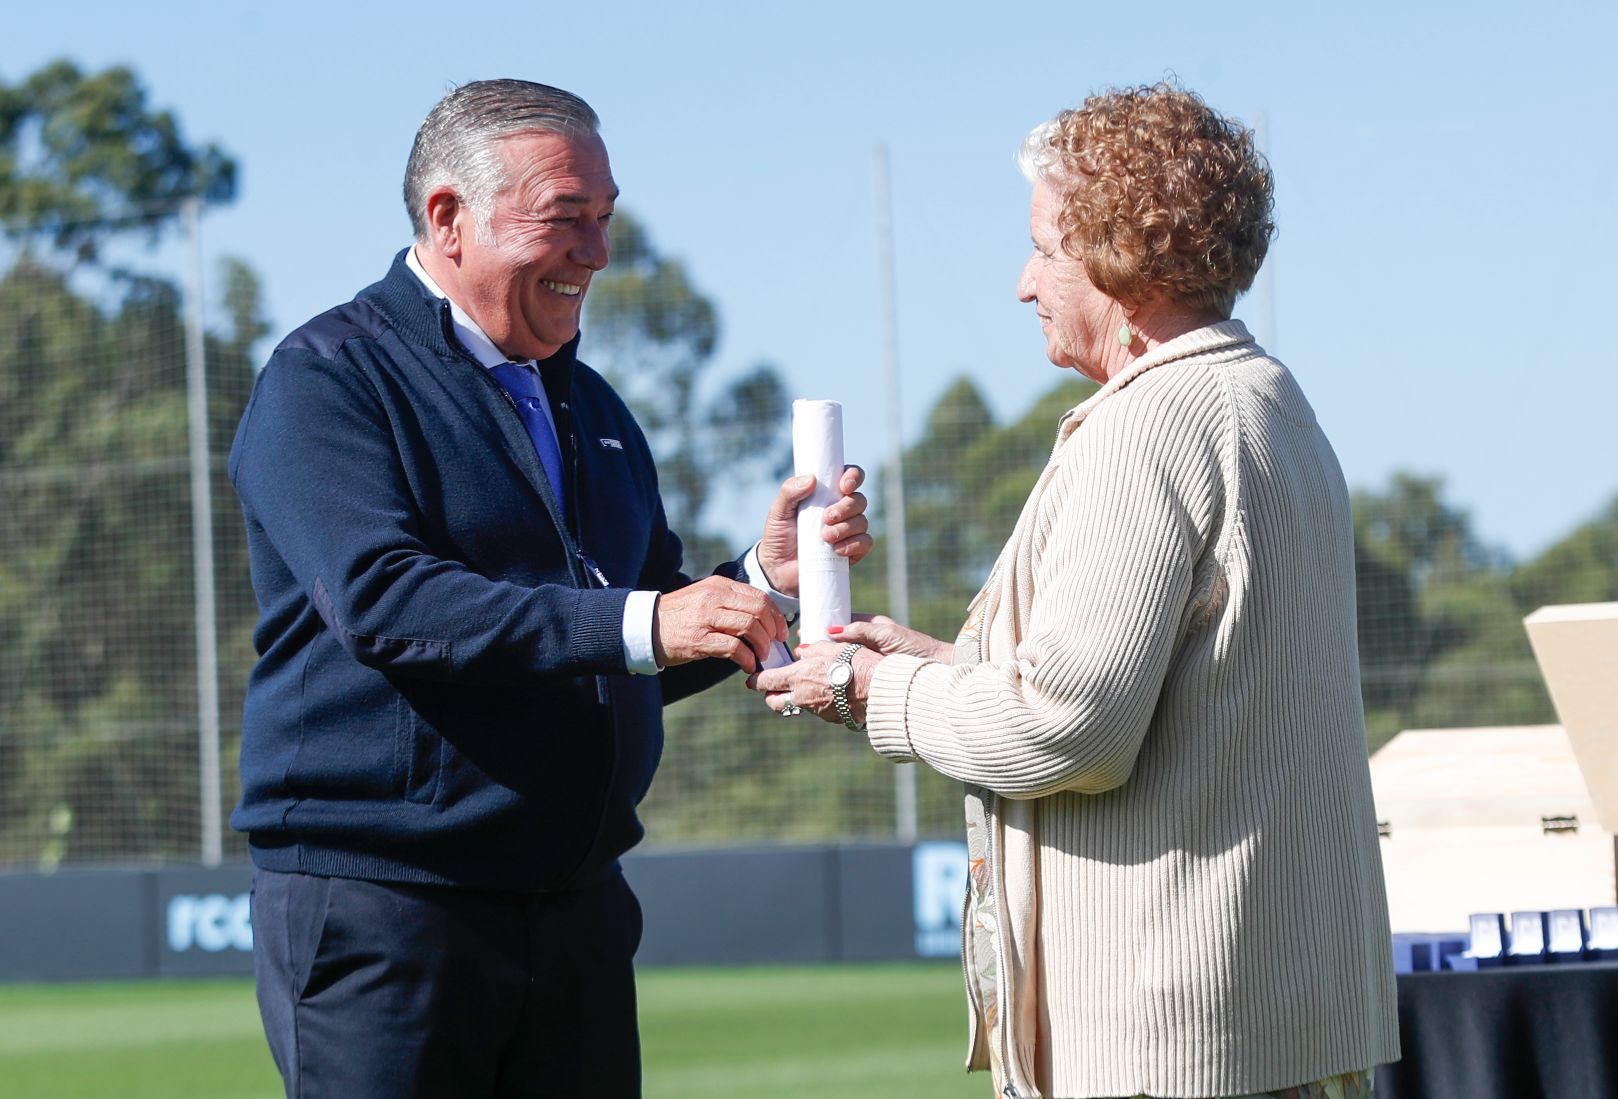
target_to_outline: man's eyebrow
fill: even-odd
[[[595,200],[594,196],[575,193],[565,193],[552,196],[550,201],[560,204],[575,205],[586,205]],[[616,202],[622,191],[615,187],[608,197],[608,202]]]

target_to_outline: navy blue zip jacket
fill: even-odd
[[[453,339],[448,303],[430,296],[399,255],[383,280],[295,331],[276,349],[256,383],[231,451],[229,471],[243,506],[260,620],[253,639],[260,659],[249,681],[241,751],[242,797],[231,824],[247,832],[253,861],[270,870],[511,890],[557,890],[598,880],[643,833],[635,812],[661,755],[661,706],[719,680],[735,665],[710,660],[643,677],[625,673],[621,623],[629,589],[670,591],[682,585],[680,541],[667,527],[650,452],[628,409],[600,376],[573,358],[578,339],[541,364],[571,484],[565,523],[522,422],[497,382]],[[717,571],[741,579],[739,562]],[[592,558],[610,587],[593,578]]]

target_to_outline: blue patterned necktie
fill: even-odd
[[[493,367],[491,372],[494,378],[511,397],[536,451],[563,515],[566,511],[562,455],[546,411],[542,404],[546,399],[537,371],[526,365],[508,362]]]

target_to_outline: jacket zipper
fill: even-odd
[[[586,513],[581,503],[580,484],[580,472],[582,467],[571,405],[573,396],[570,388],[564,399],[558,402],[561,412],[566,418],[572,460],[563,472],[569,483],[568,497],[576,524],[576,537],[570,542],[564,533],[564,544],[569,546],[585,577],[582,587],[591,588],[591,578],[604,590],[612,586],[611,582],[595,559],[584,549],[587,533],[584,525]],[[598,702],[609,710],[612,704],[611,689],[606,676],[596,676]]]
[[[580,563],[588,573],[604,589],[612,587],[610,582],[595,560],[587,553],[581,549],[576,549],[575,552]]]
[[[534,463],[542,485],[541,498],[563,544],[570,577],[580,589],[590,589],[592,576],[604,588],[611,587],[603,571],[575,539],[535,452]],[[494,387],[527,435],[527,428],[512,397],[477,360],[461,351],[452,335],[449,302],[445,300],[440,303],[440,323],[447,343],[458,358],[475,368],[486,384]],[[574,456],[570,496],[578,509],[578,448],[569,406],[572,398],[571,391],[562,406],[569,411],[569,436]],[[609,712],[614,708],[608,676],[592,676],[596,684],[598,700]],[[575,866],[560,884],[570,883],[577,875],[579,867]],[[580,859],[588,858],[596,843],[593,839]],[[616,751],[608,772],[616,768]],[[582,534],[582,508],[578,510]],[[597,839],[601,827],[598,820]]]
[[[580,587],[590,587],[589,578],[583,570],[584,555],[582,549],[576,544],[554,493],[549,487],[548,483],[542,496],[546,509],[558,531],[565,548],[568,552],[570,574]],[[499,391],[506,405],[518,419],[518,423],[526,435],[527,427],[522,421],[520,412],[509,393],[491,378],[489,382]],[[541,480],[545,481],[544,469],[540,467]],[[479,371],[488,372],[479,365]],[[538,465],[537,453],[534,462]]]
[[[610,581],[595,559],[583,548],[587,541],[584,526],[584,511],[580,502],[580,454],[571,406],[572,396],[571,390],[558,404],[567,421],[566,426],[569,438],[569,453],[572,457],[563,473],[568,481],[568,496],[577,531],[573,552],[588,577],[593,579],[603,590],[612,586]]]

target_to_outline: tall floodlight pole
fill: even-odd
[[[194,600],[198,727],[200,857],[204,866],[218,866],[222,860],[222,823],[214,556],[213,552],[209,438],[202,294],[203,279],[200,237],[200,200],[190,197],[181,207],[189,257],[186,292],[186,363],[191,511],[193,532]]]
[[[903,624],[910,622],[902,433],[891,194],[886,144],[878,144],[874,149],[879,287],[883,332],[886,420],[888,449],[885,488],[886,535],[888,543],[888,596],[891,616]],[[916,765],[895,767],[895,837],[901,842],[913,842],[917,836]]]
[[[1267,256],[1257,275],[1258,307],[1254,322],[1258,330],[1256,336],[1261,346],[1272,356],[1279,356],[1276,314],[1274,271],[1275,264],[1273,250]],[[1266,113],[1262,111],[1254,113],[1254,134],[1257,151],[1268,160],[1269,152],[1269,130]]]

